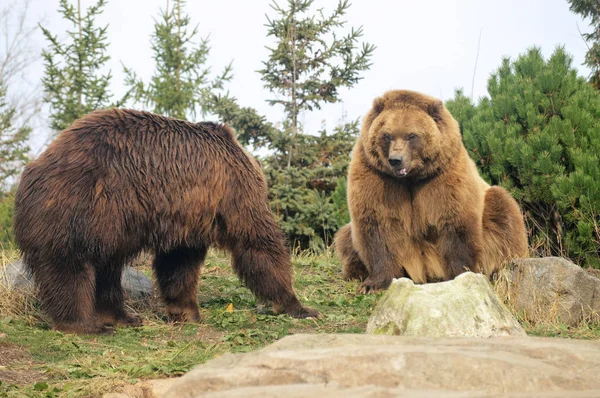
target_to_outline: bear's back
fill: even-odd
[[[91,113],[78,120],[59,135],[39,157],[28,165],[22,175],[15,200],[15,230],[20,246],[28,246],[21,238],[34,239],[24,230],[35,224],[48,230],[62,228],[66,240],[72,240],[75,236],[65,231],[74,226],[82,237],[98,236],[109,230],[116,237],[131,226],[131,220],[136,220],[136,228],[146,225],[160,225],[158,219],[168,219],[190,214],[201,208],[212,215],[221,198],[232,187],[239,187],[238,191],[247,193],[261,190],[265,185],[261,171],[239,144],[228,127],[209,122],[193,123],[144,112],[119,109],[109,109]],[[46,240],[55,234],[47,233]]]

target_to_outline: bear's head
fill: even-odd
[[[399,179],[419,180],[432,177],[449,168],[454,158],[459,155],[462,143],[458,124],[440,100],[416,92],[403,90],[387,91],[383,96],[375,99],[371,109],[364,118],[360,139],[363,145],[366,159],[370,166],[384,173]]]

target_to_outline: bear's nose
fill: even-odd
[[[391,155],[388,159],[389,162],[392,167],[396,168],[402,166],[403,161],[403,157],[398,155]]]

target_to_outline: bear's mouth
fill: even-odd
[[[395,168],[394,167],[393,172],[396,177],[404,177],[408,174],[409,170],[408,168],[404,167],[402,168]]]

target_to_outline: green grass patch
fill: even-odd
[[[217,251],[210,251],[203,270],[198,297],[203,322],[199,324],[170,324],[165,322],[164,306],[156,296],[147,303],[128,303],[130,309],[144,318],[144,326],[139,328],[118,328],[115,336],[76,336],[53,331],[34,297],[20,296],[14,292],[0,291],[0,397],[96,397],[111,391],[118,391],[124,384],[133,384],[141,380],[180,376],[196,365],[225,354],[247,352],[263,347],[289,334],[302,333],[364,333],[369,316],[381,295],[360,295],[356,293],[359,283],[342,281],[341,268],[334,256],[301,254],[293,258],[296,293],[305,305],[318,309],[323,314],[320,319],[294,319],[286,315],[274,315],[269,308],[258,304],[248,289],[242,286],[231,270],[229,257]],[[574,329],[561,324],[535,325],[522,322],[528,333],[537,336],[600,339],[600,325],[586,325]],[[143,257],[134,265],[150,276],[148,257]],[[0,257],[0,267],[16,258],[16,253],[5,251]]]
[[[576,339],[600,339],[600,324],[593,323],[587,324],[583,323],[578,326],[571,326],[558,322],[553,324],[549,324],[529,325],[525,324],[524,327],[528,335],[534,336],[547,337],[575,338]]]
[[[365,296],[356,294],[358,283],[342,281],[340,265],[329,255],[303,255],[294,257],[295,289],[300,300],[306,305],[318,309],[324,315],[319,319],[294,319],[286,315],[274,315],[270,308],[258,304],[250,291],[241,284],[231,269],[228,256],[212,250],[208,256],[203,271],[198,294],[199,306],[203,319],[201,324],[174,325],[164,322],[164,307],[156,297],[149,304],[129,303],[131,309],[143,317],[145,326],[138,328],[118,328],[115,336],[76,336],[53,331],[35,299],[30,297],[4,297],[12,303],[0,310],[0,336],[0,354],[10,351],[16,353],[16,359],[5,364],[0,358],[0,397],[100,396],[106,392],[118,390],[122,385],[144,379],[178,376],[214,357],[228,353],[249,352],[269,344],[287,335],[297,333],[363,333],[370,313],[380,295]],[[151,272],[144,260],[135,265],[150,276]]]

